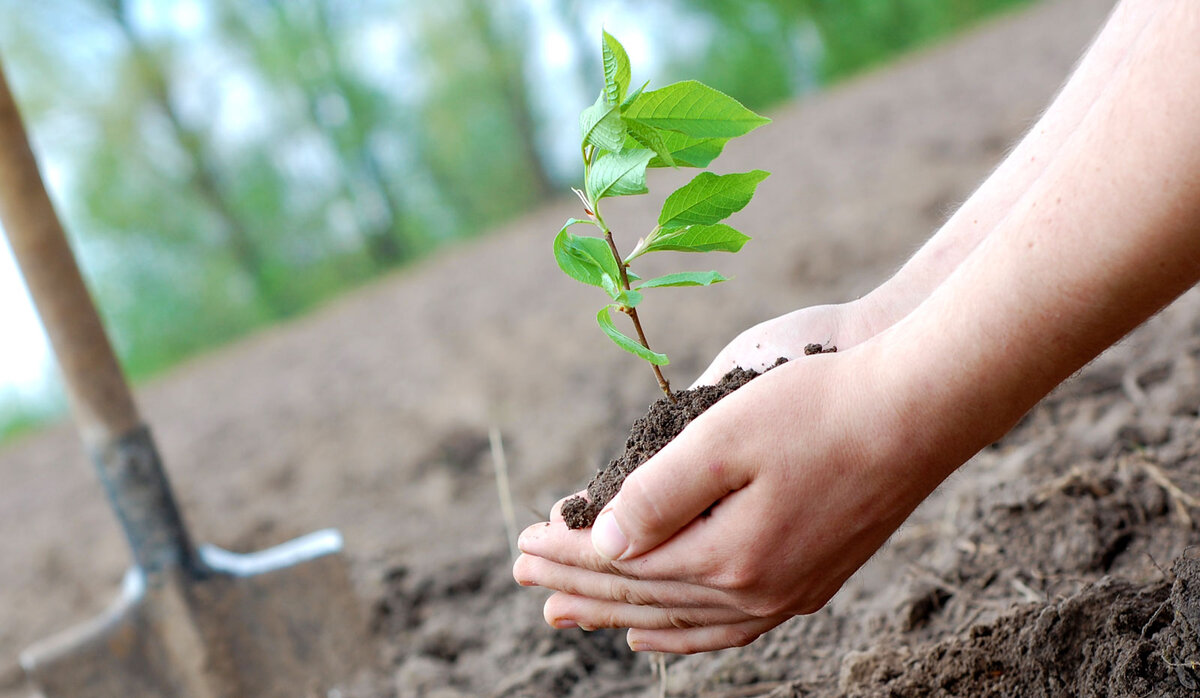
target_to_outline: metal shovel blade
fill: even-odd
[[[354,670],[365,642],[365,624],[349,580],[339,533],[326,530],[259,553],[241,556],[209,546],[193,546],[152,437],[141,417],[45,188],[15,103],[0,66],[0,219],[56,355],[83,441],[93,457],[97,473],[130,546],[133,562],[119,600],[103,616],[21,654],[22,668],[48,698],[257,698],[325,696],[325,689]]]
[[[334,530],[320,531],[254,554],[237,554],[209,545],[193,546],[177,508],[150,431],[141,426],[93,454],[98,475],[129,542],[135,565],[127,572],[120,597],[108,611],[92,621],[25,651],[20,658],[24,671],[48,698],[131,698],[167,696],[174,698],[319,697],[358,666],[366,643],[365,619],[348,575],[341,534]]]
[[[199,546],[198,553],[209,574],[199,579],[177,570],[149,576],[136,567],[127,572],[119,599],[101,616],[24,651],[19,659],[27,675],[48,698],[89,696],[97,698],[184,697],[190,698],[287,697],[325,697],[333,684],[361,661],[365,625],[342,558],[340,533],[326,529],[253,554],[234,554],[212,546]]]

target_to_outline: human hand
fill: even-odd
[[[680,436],[626,479],[620,493],[605,507],[592,530],[570,531],[559,518],[527,528],[518,542],[523,553],[513,568],[517,582],[556,590],[545,605],[545,618],[556,627],[630,627],[628,641],[633,649],[689,653],[744,645],[794,615],[818,611],[948,472],[926,467],[916,449],[906,450],[908,426],[894,404],[880,352],[863,345],[859,350],[812,356],[781,366],[726,397],[688,426]]]
[[[816,343],[825,347],[834,346],[843,351],[869,338],[889,324],[872,296],[847,303],[813,306],[800,309],[760,323],[742,332],[720,351],[704,372],[698,377],[691,387],[715,384],[729,371],[738,367],[761,372],[774,365],[780,357],[791,359],[803,356],[807,345]]]

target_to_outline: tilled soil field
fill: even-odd
[[[579,488],[621,448],[631,423],[655,397],[655,385],[635,360],[613,349],[593,327],[591,291],[559,277],[549,240],[576,207],[567,200],[454,249],[297,320],[195,361],[138,391],[196,537],[238,551],[258,549],[328,525],[342,529],[368,623],[361,635],[377,662],[331,695],[352,696],[671,696],[1187,696],[1200,685],[1200,558],[1188,553],[1200,534],[1200,295],[1194,290],[1071,379],[945,484],[822,611],[787,623],[747,648],[660,662],[627,651],[622,632],[553,631],[540,619],[544,593],[515,586],[489,449],[490,429],[503,437],[520,525],[536,522],[556,499]],[[729,171],[759,167],[775,172],[736,223],[756,238],[740,255],[719,260],[735,282],[693,293],[665,292],[644,308],[643,320],[674,359],[672,378],[685,385],[741,328],[797,307],[852,298],[885,278],[984,177],[1050,98],[1111,6],[1107,0],[1051,0],[775,112],[774,123],[734,145],[720,164]],[[9,444],[0,460],[0,698],[27,696],[15,664],[21,647],[96,614],[113,598],[128,560],[125,546],[69,424]],[[655,215],[655,199],[625,201],[609,221],[618,232]]]

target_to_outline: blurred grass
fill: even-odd
[[[16,440],[23,436],[36,431],[61,411],[59,407],[48,402],[38,401],[32,403],[26,399],[5,395],[0,395],[0,444],[5,444]]]

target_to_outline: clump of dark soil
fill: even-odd
[[[873,687],[850,693],[859,696],[999,695],[1030,696],[1095,696],[1162,695],[1152,691],[1170,689],[1167,664],[1159,658],[1157,634],[1164,630],[1171,614],[1165,611],[1170,584],[1164,581],[1144,586],[1108,576],[1078,593],[1049,604],[1030,604],[991,623],[972,626],[965,637],[952,637],[898,663],[896,655],[883,655],[869,673],[858,669]]]
[[[1174,579],[1141,584],[1109,576],[1054,602],[1028,604],[990,623],[975,625],[964,636],[945,639],[914,655],[880,652],[856,663],[854,681],[861,681],[862,689],[847,692],[855,696],[1001,695],[1040,696],[1174,696],[1200,689],[1200,559],[1188,552],[1176,559],[1170,574]]]
[[[567,526],[573,530],[591,526],[605,505],[615,496],[627,476],[679,435],[689,423],[721,399],[762,373],[735,367],[714,385],[674,392],[674,402],[664,397],[652,404],[646,415],[635,421],[627,440],[624,453],[599,471],[588,484],[586,496],[575,495],[563,503],[562,513]],[[835,353],[837,346],[812,343],[804,347],[804,355]],[[763,373],[788,362],[788,358],[780,357],[775,364],[766,368]]]
[[[588,485],[586,497],[578,495],[565,501],[561,510],[568,528],[579,529],[591,526],[601,510],[618,492],[626,477],[679,435],[689,423],[721,399],[761,374],[755,371],[735,368],[714,385],[674,392],[674,401],[663,397],[651,405],[646,415],[636,420],[627,439],[624,453],[611,461],[595,475]],[[769,370],[786,362],[786,358],[781,358]]]

